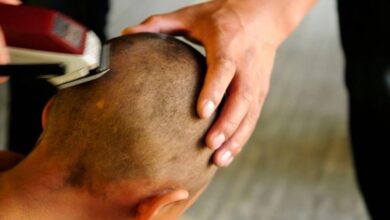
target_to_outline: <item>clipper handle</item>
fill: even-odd
[[[8,46],[21,48],[55,52],[73,54],[83,54],[86,44],[86,35],[89,30],[70,18],[56,11],[46,9],[23,5],[18,6],[5,4],[0,4],[0,26],[2,27],[5,37]]]

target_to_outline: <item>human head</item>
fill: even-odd
[[[86,190],[97,199],[106,199],[112,195],[112,191],[121,190],[120,196],[110,199],[130,208],[132,217],[138,216],[139,219],[146,219],[154,214],[156,219],[169,219],[177,217],[192,203],[214,175],[216,168],[211,162],[212,152],[204,145],[204,136],[212,122],[212,119],[200,119],[196,114],[196,101],[206,69],[205,58],[191,47],[171,37],[146,33],[116,38],[110,41],[111,48],[110,63],[111,70],[102,78],[86,84],[59,91],[48,113],[44,132],[40,141],[46,155],[56,161],[67,161],[68,172],[63,182],[69,187]],[[134,198],[123,199],[125,194]]]

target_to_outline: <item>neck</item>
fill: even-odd
[[[106,197],[95,198],[87,189],[74,187],[66,185],[64,180],[68,173],[67,169],[68,165],[65,161],[54,160],[53,158],[47,158],[38,145],[35,150],[24,160],[14,168],[6,172],[0,173],[0,219],[7,219],[11,220],[16,219],[90,219],[129,219],[129,204],[133,204],[128,199],[124,199],[123,195],[131,197],[130,193],[121,194],[118,189],[112,189],[113,193]],[[127,188],[126,192],[135,192]],[[110,186],[101,186],[108,189]],[[137,201],[136,200],[133,194],[133,201]],[[119,196],[111,196],[113,194]]]

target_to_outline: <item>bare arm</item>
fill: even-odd
[[[277,49],[281,44],[298,25],[306,13],[314,4],[316,0],[215,0],[201,4],[187,7],[171,13],[152,16],[138,26],[126,28],[122,33],[127,34],[139,32],[156,32],[172,34],[180,34],[201,43],[205,47],[207,56],[208,70],[202,90],[199,97],[197,109],[200,116],[206,118],[210,116],[221,102],[225,94],[226,98],[221,114],[208,133],[205,141],[209,147],[216,150],[214,157],[214,163],[219,166],[228,166],[248,140],[254,129],[268,92],[273,64]]]

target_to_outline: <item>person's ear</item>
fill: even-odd
[[[41,119],[42,127],[44,128],[46,127],[48,115],[53,104],[55,99],[55,96],[53,96],[46,104],[43,110],[42,115],[42,121]]]
[[[164,209],[171,205],[176,204],[179,202],[189,199],[189,195],[188,191],[181,189],[176,189],[159,194],[145,200],[141,201],[137,208],[137,211],[136,220],[150,220],[154,217],[158,215],[160,214],[158,213],[164,212]]]

